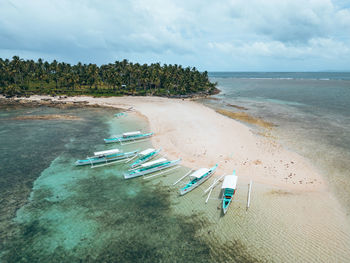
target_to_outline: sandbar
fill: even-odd
[[[126,109],[133,107],[140,114],[147,118],[151,131],[156,134],[152,139],[153,147],[162,148],[163,152],[170,158],[182,158],[182,164],[192,169],[203,167],[209,167],[215,164],[219,164],[217,174],[229,174],[235,170],[238,175],[261,183],[287,190],[302,191],[317,191],[327,188],[326,182],[309,161],[301,155],[283,148],[275,139],[257,135],[246,125],[227,117],[200,103],[192,100],[186,100],[157,97],[136,97],[132,96],[120,97],[96,98],[84,96],[66,98],[62,101],[76,102],[83,101],[90,105],[96,105]],[[32,96],[27,100],[39,101],[46,98],[46,96]],[[50,98],[55,102],[58,98]]]

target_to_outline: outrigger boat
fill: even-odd
[[[125,112],[122,112],[114,114],[114,117],[121,118],[122,117],[126,117],[127,115],[127,113]]]
[[[209,193],[205,202],[206,203],[207,203],[213,190],[217,184],[221,181],[223,181],[221,189],[222,191],[222,198],[219,199],[222,200],[222,210],[225,215],[231,202],[234,194],[235,194],[238,177],[235,175],[235,171],[233,171],[233,174],[229,175],[223,175],[215,180],[214,181],[210,187],[205,190],[206,194],[209,190]],[[248,199],[247,208],[249,207],[250,197],[249,193],[250,189],[249,188],[248,193]],[[250,184],[251,189],[251,185],[252,181]]]
[[[202,168],[197,170],[191,174],[189,175],[190,179],[190,182],[184,187],[180,189],[180,194],[183,195],[189,192],[200,185],[208,179],[213,175],[215,171],[218,166],[218,164],[216,164],[216,165],[209,169],[207,168]]]
[[[181,160],[181,159],[174,160],[172,161],[168,160],[165,158],[161,158],[154,161],[148,162],[142,164],[138,167],[134,169],[129,170],[127,173],[124,173],[124,177],[125,179],[129,179],[160,171],[173,167],[179,164]]]
[[[225,214],[227,211],[230,204],[235,193],[238,178],[235,174],[235,170],[232,175],[226,175],[222,184],[222,189],[223,193],[222,198],[222,205],[223,213]]]
[[[135,168],[148,161],[157,156],[161,149],[156,149],[150,148],[148,149],[147,149],[138,153],[135,157],[139,157],[137,160],[130,165],[131,168]]]
[[[133,111],[133,107],[131,107],[121,112],[114,114],[114,116],[118,118],[125,117],[129,114],[126,113],[129,111]]]
[[[138,150],[133,151],[129,152],[123,153],[118,149],[114,149],[110,150],[102,151],[98,152],[94,152],[94,156],[90,157],[88,157],[85,159],[76,161],[75,165],[79,166],[86,165],[90,165],[94,168],[94,164],[98,164],[103,163],[104,165],[108,163],[109,164],[114,163],[118,161],[133,157],[134,156],[138,153]]]
[[[127,132],[120,135],[113,135],[112,138],[110,138],[104,139],[105,143],[120,143],[134,141],[148,138],[152,136],[153,135],[153,131],[152,133],[144,133],[144,134],[139,131],[135,131],[131,132]]]

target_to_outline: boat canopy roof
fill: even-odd
[[[120,152],[120,150],[118,149],[112,149],[110,150],[95,152],[94,153],[95,156],[107,155],[114,154]]]
[[[139,131],[131,131],[133,132],[129,132],[123,133],[123,137],[126,137],[133,136],[141,134],[141,132]]]
[[[201,168],[197,170],[190,175],[190,177],[195,178],[199,178],[203,176],[203,175],[209,171],[209,169],[207,168]]]
[[[155,151],[155,149],[151,148],[149,148],[145,150],[140,152],[139,155],[143,155],[144,156],[149,154]]]
[[[162,158],[158,159],[154,161],[148,162],[140,165],[143,167],[147,167],[157,164],[162,163],[167,161],[167,159],[165,158]]]
[[[222,189],[226,189],[227,188],[232,189],[236,189],[237,182],[238,178],[238,176],[234,175],[226,175],[224,178],[224,180],[222,185]]]

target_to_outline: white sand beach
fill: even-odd
[[[326,183],[311,164],[306,159],[295,153],[282,148],[275,140],[256,135],[246,126],[237,121],[230,119],[199,103],[189,100],[170,99],[158,97],[123,97],[95,98],[82,96],[66,98],[65,101],[87,101],[91,104],[127,109],[131,107],[148,119],[150,130],[156,134],[151,140],[155,148],[162,148],[169,158],[183,158],[182,164],[193,169],[212,166],[215,162],[219,164],[217,174],[230,174],[234,168],[239,176],[272,186],[277,186],[283,189],[290,189],[298,191],[312,191],[325,189]],[[44,96],[31,96],[32,100],[41,100]]]
[[[194,212],[206,215],[214,225],[207,227],[203,226],[203,233],[215,233],[211,238],[214,244],[219,238],[224,242],[239,239],[253,255],[267,255],[267,261],[286,262],[343,262],[350,258],[350,232],[349,221],[345,212],[329,190],[326,182],[316,168],[305,158],[284,148],[274,139],[255,134],[248,126],[224,116],[201,104],[190,100],[171,99],[155,97],[122,97],[94,98],[84,96],[80,97],[69,97],[59,101],[86,101],[90,104],[126,109],[133,107],[139,115],[148,120],[150,129],[156,134],[152,139],[153,146],[161,149],[169,159],[182,158],[182,165],[195,169],[219,164],[218,170],[214,176],[231,173],[235,169],[239,178],[237,202],[244,202],[233,206],[231,213],[220,219],[219,212],[216,208],[218,202],[213,202],[204,208],[202,194],[189,194],[182,198],[181,204],[177,205],[177,212],[189,215]],[[251,178],[254,182],[253,205],[249,212],[245,212],[246,185]],[[28,100],[38,100],[51,97],[33,96]],[[169,184],[174,181],[173,177],[171,181],[160,179]],[[232,228],[233,224],[238,227]]]

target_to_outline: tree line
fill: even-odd
[[[199,94],[208,95],[213,94],[217,92],[216,83],[210,83],[207,72],[200,72],[194,67],[192,68],[188,67],[184,68],[180,65],[160,65],[160,63],[146,64],[132,63],[125,59],[124,60],[99,66],[95,64],[83,64],[79,62],[75,65],[54,60],[50,63],[39,58],[37,61],[20,59],[18,56],[14,56],[12,60],[0,58],[0,93],[9,96],[27,96],[35,94],[64,95],[120,96],[122,95],[179,96]]]

